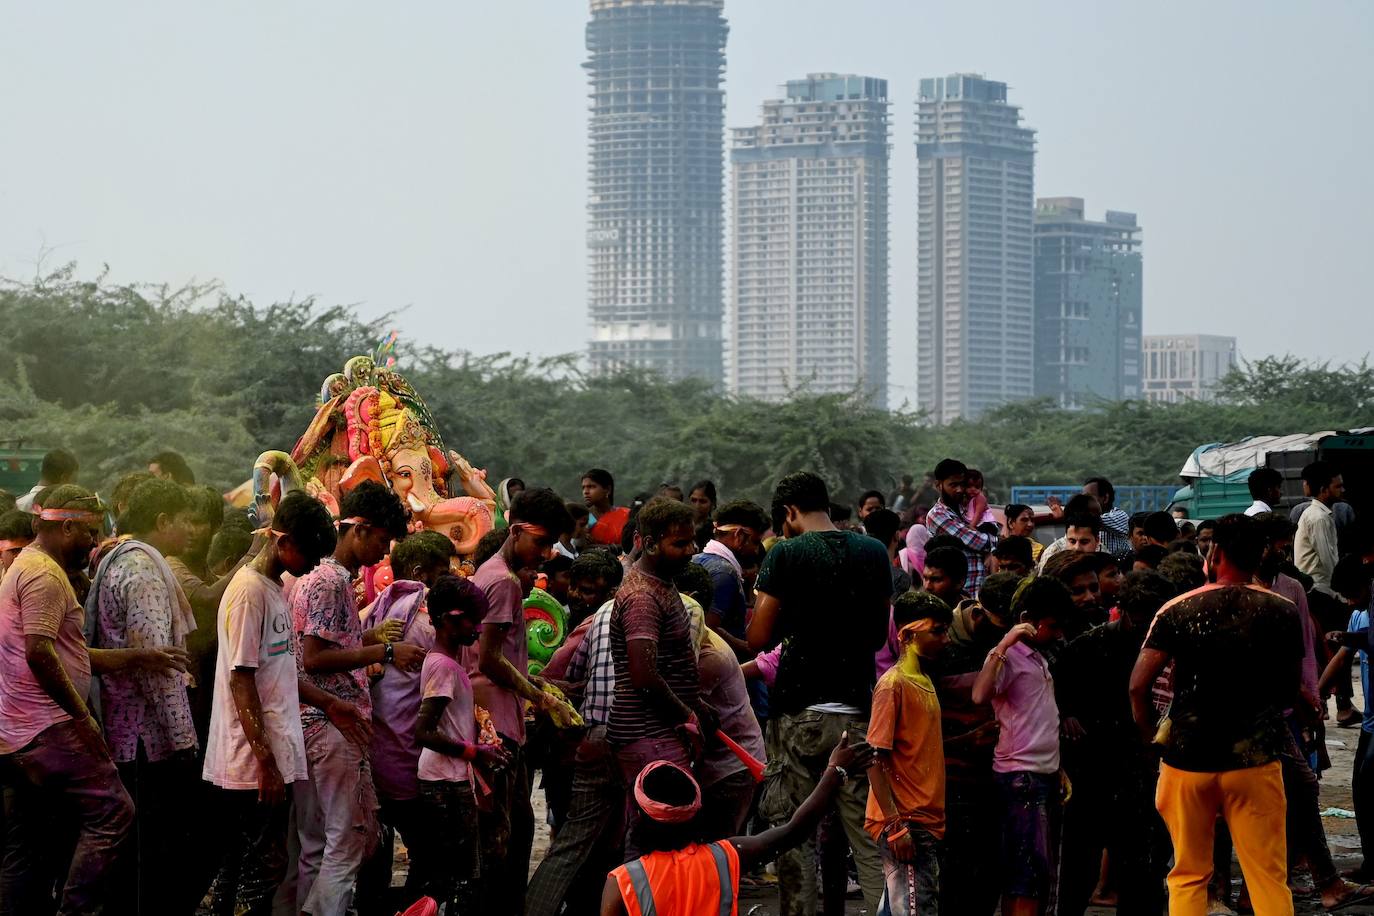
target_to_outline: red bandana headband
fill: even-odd
[[[344,519],[340,519],[335,522],[337,528],[345,525],[366,525],[371,523],[367,519],[359,516],[354,516]]]
[[[924,632],[931,630],[935,624],[935,619],[928,617],[913,621],[903,626],[899,631],[899,639],[909,633]]]
[[[52,509],[45,508],[38,511],[37,518],[43,521],[64,521],[68,520],[85,521],[98,525],[104,523],[104,517],[102,513],[88,510],[78,509],[52,508]]]
[[[530,523],[520,522],[513,522],[509,527],[513,530],[517,529],[526,531],[536,537],[546,537],[549,533],[547,529],[542,526]]]
[[[635,800],[648,817],[660,823],[671,824],[685,823],[693,818],[701,808],[702,802],[700,786],[687,770],[667,760],[657,760],[645,766],[636,779],[634,789]],[[646,777],[656,770],[665,767],[676,769],[690,781],[696,794],[691,804],[676,806],[670,805],[650,799],[644,791],[643,784]]]

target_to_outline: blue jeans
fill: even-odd
[[[940,842],[924,828],[914,823],[905,822],[916,856],[911,862],[899,862],[890,849],[887,837],[897,826],[885,828],[878,841],[883,867],[885,887],[876,916],[938,916],[939,908],[940,866]]]

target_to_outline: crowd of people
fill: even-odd
[[[981,472],[946,458],[924,479],[838,505],[822,478],[803,470],[778,480],[769,508],[741,498],[722,502],[711,480],[618,501],[611,472],[588,469],[577,502],[510,477],[500,483],[497,526],[465,557],[444,534],[421,527],[386,484],[363,480],[330,509],[301,490],[249,512],[232,508],[173,452],[160,453],[102,497],[80,485],[77,458],[59,448],[44,458],[40,483],[18,498],[0,491],[0,744],[5,836],[0,914],[287,914],[387,916],[414,904],[449,914],[736,914],[742,887],[776,888],[781,914],[841,914],[851,881],[871,914],[1081,914],[1092,904],[1140,914],[1292,914],[1294,894],[1314,894],[1327,910],[1374,901],[1374,714],[1367,692],[1374,525],[1350,512],[1338,469],[1317,461],[1302,471],[1306,500],[1281,513],[1283,477],[1263,467],[1249,477],[1253,503],[1245,512],[1197,522],[1121,509],[1110,480],[1095,476],[1064,504],[990,506]],[[1317,802],[1327,726],[1361,729],[1352,789],[1365,866],[1342,876],[1333,863]],[[525,606],[537,588],[566,610],[567,634],[546,664],[531,665]],[[534,863],[535,792],[543,793],[552,843]],[[397,841],[406,851],[404,886],[392,886]],[[1362,714],[1351,691],[1356,660],[1366,692]],[[1033,535],[1048,522],[1065,533],[1046,545]],[[385,560],[390,582],[370,587]],[[1233,850],[1245,882],[1233,885]]]

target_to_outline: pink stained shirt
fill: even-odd
[[[1301,672],[1301,684],[1314,697],[1318,696],[1319,668],[1316,652],[1316,625],[1310,613],[1305,592],[1298,581],[1280,572],[1269,590],[1295,603],[1300,621],[1303,639],[1303,658]]]
[[[417,773],[421,750],[414,734],[421,700],[421,672],[406,672],[394,665],[384,665],[380,676],[371,682],[373,737],[371,746],[373,774],[379,796],[388,801],[404,801],[418,798],[419,790]],[[399,620],[406,626],[399,641],[430,650],[434,644],[434,632],[424,605],[426,590],[421,583],[411,580],[398,580],[388,587],[369,608],[363,622],[364,629],[370,629],[388,620]]]
[[[461,663],[437,651],[426,654],[420,677],[422,701],[434,698],[448,698],[438,723],[438,731],[445,737],[471,746],[477,743],[472,685]],[[462,782],[471,780],[471,767],[468,761],[424,747],[419,757],[418,776],[421,781]]]
[[[472,578],[473,583],[484,591],[490,608],[482,623],[509,625],[502,647],[503,655],[519,673],[524,674],[528,671],[528,649],[522,587],[519,579],[509,567],[499,552],[478,569]],[[522,700],[515,692],[497,686],[479,671],[480,643],[463,648],[460,660],[471,680],[475,704],[489,710],[497,732],[521,745],[525,743],[525,726]]]
[[[124,763],[137,760],[140,743],[149,761],[159,761],[197,746],[185,676],[177,673],[138,671],[107,673],[100,679],[105,734],[114,761]],[[185,636],[178,640],[174,621],[183,600],[169,590],[169,578],[160,567],[154,549],[130,540],[104,565],[96,580],[95,648],[114,649],[175,645],[185,648]]]
[[[1044,657],[1025,643],[1018,642],[1006,652],[1007,659],[998,672],[994,687],[992,703],[1000,731],[994,754],[993,770],[998,773],[1029,772],[1044,774],[1057,773],[1060,768],[1059,739],[1059,716],[1052,677]]]
[[[718,712],[720,730],[735,741],[759,761],[766,762],[766,752],[762,731],[751,706],[747,686],[738,662],[731,647],[714,632],[707,631],[698,655],[701,697]],[[724,777],[747,769],[739,758],[720,741],[711,741],[707,747],[705,757],[701,762],[699,776],[704,787],[708,787]]]
[[[26,636],[45,636],[53,640],[59,660],[79,695],[88,695],[91,681],[90,657],[83,634],[84,612],[63,569],[47,554],[33,543],[21,551],[0,584],[0,754],[8,754],[23,748],[49,726],[70,720],[71,716],[51,698],[30,669],[26,652]]]

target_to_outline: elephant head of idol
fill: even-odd
[[[482,536],[494,527],[495,495],[485,480],[485,472],[475,468],[457,452],[445,448],[426,405],[405,379],[388,367],[378,367],[370,357],[356,357],[348,361],[343,372],[327,378],[320,393],[321,404],[312,423],[293,449],[289,469],[278,458],[269,469],[277,479],[333,499],[334,510],[342,496],[364,479],[387,485],[407,505],[415,529],[432,529],[449,536],[461,556],[471,555]],[[299,474],[290,474],[299,465]]]

